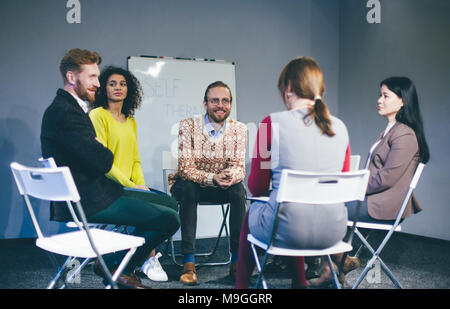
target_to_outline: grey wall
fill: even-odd
[[[127,56],[152,55],[213,58],[236,62],[237,106],[238,119],[246,123],[256,124],[271,112],[282,110],[283,106],[276,89],[278,75],[284,65],[292,58],[299,55],[311,55],[323,63],[328,85],[327,96],[331,110],[337,114],[338,62],[338,42],[339,14],[337,1],[332,0],[320,1],[283,0],[282,4],[272,0],[230,0],[224,1],[202,0],[170,0],[166,1],[138,0],[125,1],[111,0],[81,1],[81,24],[67,24],[66,19],[66,1],[56,0],[1,0],[2,8],[0,12],[0,90],[2,94],[0,120],[0,238],[33,237],[34,233],[31,223],[11,176],[8,164],[14,160],[34,166],[40,154],[39,136],[42,114],[53,98],[57,88],[63,86],[58,71],[59,61],[67,50],[77,47],[98,51],[103,59],[102,65],[112,64],[125,67]],[[35,202],[41,221],[46,223],[48,216],[47,203]],[[51,232],[62,228],[59,224],[49,223],[45,229]],[[324,16],[327,21],[319,22]]]
[[[448,59],[450,23],[446,17],[450,11],[450,2],[446,0],[409,0],[381,1],[382,7],[381,24],[369,25],[365,18],[367,11],[365,0],[232,0],[226,1],[204,0],[171,0],[165,1],[143,0],[81,0],[81,24],[67,24],[66,19],[66,0],[2,0],[0,15],[0,88],[2,112],[0,120],[0,238],[34,237],[30,220],[11,177],[9,163],[14,160],[33,166],[40,155],[39,133],[42,114],[62,84],[58,69],[59,60],[69,48],[79,47],[97,51],[103,56],[103,65],[112,64],[125,67],[127,55],[153,55],[213,58],[236,62],[237,112],[239,120],[254,126],[269,113],[284,109],[276,88],[278,75],[284,65],[292,58],[299,55],[308,55],[317,59],[325,74],[326,88],[326,99],[331,111],[345,121],[349,129],[353,153],[365,154],[386,123],[375,113],[379,81],[387,76],[402,74],[411,76],[418,88],[432,158],[417,189],[417,195],[426,210],[408,220],[404,224],[406,232],[450,240],[450,230],[446,221],[450,214],[448,209],[449,167],[445,156],[449,151],[449,108],[445,91],[450,84],[449,75],[450,63]],[[39,211],[39,217],[43,223],[49,218],[46,204],[34,201]],[[48,223],[46,229],[51,232],[62,228],[57,223]]]
[[[381,1],[381,24],[368,24],[363,14],[368,10],[365,6],[365,1],[355,0],[341,1],[340,14],[339,105],[339,114],[349,128],[352,153],[361,154],[364,161],[370,147],[387,124],[385,119],[377,115],[377,101],[379,94],[379,84],[385,77],[402,75],[410,77],[416,84],[425,125],[425,131],[431,154],[431,159],[426,168],[416,190],[416,194],[424,208],[422,212],[405,221],[404,230],[405,232],[450,240],[450,227],[448,223],[450,216],[449,198],[450,178],[450,167],[448,159],[450,148],[450,140],[448,136],[450,129],[450,106],[448,96],[448,91],[450,84],[450,33],[450,0],[407,0]]]

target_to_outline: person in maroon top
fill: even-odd
[[[278,86],[287,110],[269,115],[260,124],[256,140],[248,183],[248,187],[253,196],[270,196],[267,204],[253,202],[245,218],[241,231],[235,288],[247,288],[254,265],[250,243],[246,240],[250,231],[254,237],[263,241],[268,239],[270,230],[268,226],[273,219],[273,211],[281,170],[287,168],[311,171],[348,171],[350,164],[350,149],[347,130],[342,121],[331,115],[321,97],[324,91],[322,72],[315,61],[308,57],[293,59],[281,73]],[[310,205],[296,205],[292,207],[287,206],[284,211],[289,212],[289,219],[280,220],[275,241],[288,247],[292,245],[308,248],[327,247],[332,245],[343,238],[346,232],[347,212],[343,203],[327,210],[319,210],[317,216],[309,217],[307,209],[311,209]],[[307,287],[303,257],[289,257],[292,276],[292,287]],[[311,227],[308,222],[311,218],[317,224]],[[310,229],[311,233],[302,233],[301,229]],[[272,183],[272,191],[269,190]],[[339,219],[334,216],[335,212]]]

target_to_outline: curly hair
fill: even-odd
[[[122,108],[122,112],[126,117],[133,116],[136,109],[140,107],[143,95],[141,86],[137,78],[130,72],[126,70],[119,67],[112,66],[108,66],[102,70],[99,78],[100,86],[97,91],[95,95],[95,100],[92,104],[93,108],[99,107],[108,108],[108,101],[106,89],[108,79],[111,75],[116,74],[121,75],[125,78],[128,90],[127,95],[124,101]]]

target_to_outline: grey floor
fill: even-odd
[[[395,233],[381,255],[382,259],[393,272],[405,289],[450,289],[450,242],[400,233]],[[0,240],[0,289],[41,289],[46,287],[56,271],[51,261],[45,252],[35,246],[33,239],[18,239],[14,240]],[[170,281],[159,283],[142,278],[144,283],[155,289],[212,289],[221,290],[234,288],[234,283],[228,276],[229,266],[198,267],[199,285],[187,287],[178,281],[181,268],[173,264],[170,258],[164,254],[160,261],[168,275]],[[368,279],[364,279],[359,288],[364,289],[391,289],[396,288],[377,265],[369,274]],[[89,266],[82,271],[78,282],[72,283],[71,287],[77,289],[103,289],[102,279],[95,275]],[[273,289],[289,289],[291,282],[288,271],[277,270],[267,273],[269,287]],[[362,268],[347,274],[345,288],[350,288],[356,280]],[[203,250],[213,245],[213,239],[204,239],[197,242],[197,250]],[[223,240],[216,255],[212,260],[215,261],[223,259],[227,250]],[[370,237],[373,243],[378,244],[384,236],[384,232],[377,232]],[[369,254],[363,250],[360,257],[364,265],[367,261]],[[165,246],[159,246],[158,251],[165,252]],[[354,245],[355,251],[359,244],[356,240]],[[251,282],[255,282],[256,274],[255,272]],[[58,262],[64,259],[58,257]],[[176,248],[180,245],[176,243]]]

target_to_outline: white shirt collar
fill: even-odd
[[[383,137],[386,136],[386,135],[394,125],[395,125],[396,121],[392,121],[394,122],[389,122],[384,132]]]
[[[77,96],[69,92],[75,99],[80,106],[86,114],[87,112],[88,114],[89,108],[88,103],[85,101],[81,99]]]

